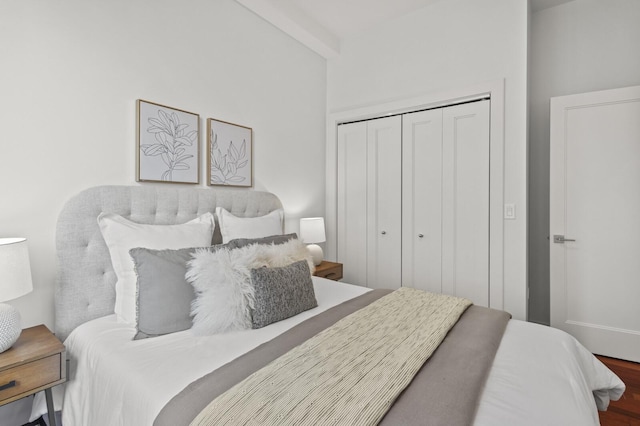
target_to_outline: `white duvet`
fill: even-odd
[[[135,329],[116,321],[115,315],[100,318],[86,323],[74,330],[65,342],[68,356],[77,362],[77,369],[65,386],[54,388],[57,406],[63,408],[63,426],[85,426],[150,425],[165,404],[191,382],[269,340],[301,322],[331,307],[364,293],[369,289],[314,277],[314,287],[319,307],[258,330],[249,330],[213,336],[197,337],[188,331],[142,340],[132,340]],[[508,325],[481,398],[475,425],[599,425],[594,396],[601,408],[606,408],[609,398],[618,399],[624,391],[624,383],[573,338],[564,332],[535,324],[511,320]],[[33,406],[32,421],[47,410],[40,394]]]

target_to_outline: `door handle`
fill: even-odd
[[[577,240],[573,239],[568,239],[563,236],[565,235],[554,235],[553,238],[553,242],[557,244],[562,244],[566,242],[574,242]]]

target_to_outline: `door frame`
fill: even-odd
[[[326,178],[325,223],[327,239],[325,249],[327,259],[336,259],[337,249],[337,148],[338,141],[337,126],[342,123],[383,117],[388,115],[407,113],[429,108],[442,107],[487,97],[491,98],[490,115],[490,160],[489,245],[489,307],[497,309],[504,309],[504,227],[503,216],[504,194],[504,127],[505,123],[504,96],[504,79],[459,89],[455,89],[350,109],[329,113],[327,117],[326,132]]]

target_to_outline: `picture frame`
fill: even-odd
[[[207,185],[213,186],[253,187],[253,133],[252,128],[211,118],[207,122],[207,165]]]
[[[137,165],[136,181],[143,182],[152,182],[200,184],[200,116],[194,113],[144,100],[137,99],[136,161]]]

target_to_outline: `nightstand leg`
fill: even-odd
[[[55,411],[53,403],[52,392],[52,390],[53,389],[49,388],[44,391],[45,393],[46,402],[48,413],[49,426],[56,426]]]

